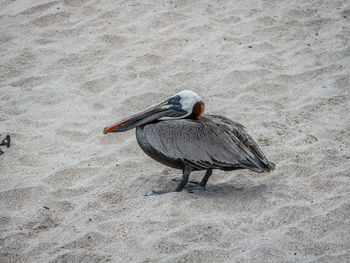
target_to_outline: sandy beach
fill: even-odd
[[[169,1],[27,0],[17,1],[5,0],[0,2],[0,142],[8,133],[11,137],[11,147],[0,146],[4,154],[0,155],[0,262],[266,262],[350,262],[350,1],[253,0],[237,1]],[[172,193],[156,196],[144,196],[154,190],[172,191],[177,185],[170,180],[181,176],[181,171],[166,167],[149,158],[138,146],[134,130],[123,133],[102,135],[103,128],[159,102],[184,89],[195,91],[205,101],[205,113],[220,114],[243,124],[270,160],[276,164],[276,169],[269,173],[256,173],[246,170],[225,172],[215,169],[205,191]],[[200,179],[204,172],[195,172],[190,178]]]

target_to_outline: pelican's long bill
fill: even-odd
[[[177,118],[186,114],[187,112],[183,110],[179,107],[170,103],[167,100],[163,102],[144,111],[131,116],[109,127],[105,127],[102,134],[106,134],[112,132],[121,132],[129,130],[136,127],[159,119],[163,117]]]

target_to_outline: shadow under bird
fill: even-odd
[[[136,127],[136,136],[139,145],[146,154],[157,161],[170,167],[182,170],[182,179],[176,180],[178,184],[175,191],[180,192],[184,187],[189,189],[199,187],[204,189],[213,169],[219,169],[227,171],[239,169],[247,169],[257,172],[268,172],[274,169],[275,165],[267,160],[264,154],[257,144],[245,130],[244,126],[221,115],[203,115],[204,109],[204,103],[196,93],[185,89],[161,103],[125,119],[109,127],[104,128],[103,133],[123,132]],[[191,171],[207,170],[201,182],[188,179]],[[153,191],[153,195],[165,193],[160,191]]]

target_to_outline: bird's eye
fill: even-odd
[[[174,104],[179,104],[179,103],[181,99],[181,97],[180,96],[177,96],[173,97],[169,99],[169,103]]]

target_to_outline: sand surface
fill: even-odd
[[[350,1],[275,1],[271,0],[213,1],[122,1],[68,0],[64,1],[32,0],[20,1],[2,0],[0,7],[0,141],[9,133],[12,139],[11,148],[0,147],[5,153],[0,156],[0,251],[0,262],[350,262]],[[276,163],[276,170],[270,173],[259,174],[245,170],[228,172],[215,171],[205,192],[185,192],[146,197],[151,190],[172,190],[177,186],[170,180],[180,176],[180,171],[165,167],[146,156],[137,144],[134,131],[104,136],[101,131],[104,127],[160,101],[183,89],[189,89],[198,93],[206,103],[206,112],[224,115],[245,125],[270,160]],[[200,178],[202,173],[195,173],[191,178]]]

